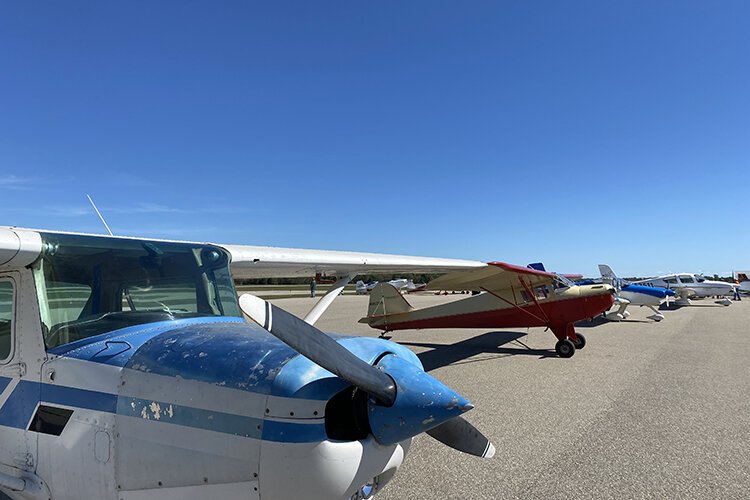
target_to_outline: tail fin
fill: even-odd
[[[616,280],[617,278],[616,274],[614,272],[608,265],[604,264],[599,264],[599,268],[602,278]]]
[[[602,277],[602,281],[606,284],[608,284],[614,287],[619,294],[623,286],[628,283],[619,279],[614,272],[609,266],[604,264],[600,264],[599,266],[600,273]]]
[[[406,300],[396,288],[388,283],[380,283],[371,292],[367,317],[371,318],[412,311],[413,308]]]

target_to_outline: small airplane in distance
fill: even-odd
[[[634,282],[632,284],[653,287],[661,287],[675,290],[678,298],[674,303],[679,306],[684,306],[692,304],[689,299],[695,297],[701,298],[719,296],[725,298],[715,301],[721,305],[730,306],[731,302],[726,296],[733,294],[735,284],[719,281],[707,280],[702,274],[686,273],[678,273],[656,277]]]
[[[360,280],[355,283],[355,288],[356,294],[363,295],[371,292],[380,282],[376,281],[366,283]],[[391,280],[387,282],[399,290],[405,287],[408,287],[409,283],[413,284],[410,279],[402,278],[398,279]]]
[[[441,276],[427,284],[429,290],[464,291],[482,291],[467,298],[421,309],[414,309],[395,288],[387,284],[380,284],[371,292],[367,316],[359,321],[384,332],[407,329],[442,328],[482,328],[549,327],[558,340],[555,349],[559,356],[565,358],[573,356],[576,350],[585,347],[585,337],[574,330],[574,323],[580,320],[597,316],[610,308],[614,300],[614,288],[604,284],[585,286],[577,286],[569,280],[556,274],[498,262],[493,262],[482,268],[454,272]]]
[[[427,285],[428,284],[424,283],[415,284],[412,279],[409,279],[407,283],[405,288],[407,293],[413,293],[425,291],[427,289]]]
[[[740,271],[734,273],[735,277],[737,281],[740,292],[747,294],[750,293],[750,278],[747,277],[750,275],[750,271]]]
[[[470,402],[425,372],[417,356],[405,347],[384,340],[365,337],[329,336],[312,325],[354,275],[384,272],[443,272],[485,265],[473,261],[141,239],[0,227],[0,492],[15,500],[195,500],[208,498],[262,500],[301,498],[317,500],[370,498],[390,481],[404,460],[414,436],[425,433],[444,444],[471,455],[488,458],[494,454],[493,444],[460,415],[472,408]],[[315,276],[317,272],[343,276],[302,320],[249,293],[238,298],[232,278]]]
[[[599,269],[603,282],[614,286],[617,291],[618,299],[614,305],[620,307],[615,311],[605,313],[605,318],[609,320],[619,321],[626,318],[631,314],[626,310],[629,305],[645,307],[649,308],[654,314],[648,317],[656,321],[660,321],[664,319],[664,315],[657,310],[657,309],[663,302],[676,295],[675,291],[667,288],[632,284],[625,280],[618,278],[614,272],[608,265],[600,264]]]

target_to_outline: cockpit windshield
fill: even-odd
[[[229,256],[222,248],[208,245],[60,234],[41,233],[44,245],[42,255],[33,266],[46,346],[50,348],[103,333],[134,325],[192,317],[213,316],[241,316],[236,294],[229,270]]]
[[[705,278],[703,275],[697,274],[699,275],[695,275],[695,280],[699,283],[701,283],[707,280]]]
[[[556,285],[555,283],[555,288],[568,288],[576,286],[575,283],[566,277],[560,274],[554,273],[557,280]]]

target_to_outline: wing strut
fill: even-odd
[[[542,318],[518,305],[511,302],[498,294],[491,291],[486,288],[482,287],[481,289],[486,292],[505,302],[511,306],[527,314],[543,323],[548,323],[548,319]]]
[[[304,322],[310,325],[314,325],[315,323],[333,302],[343,291],[345,287],[358,273],[349,273],[348,275],[340,279],[332,285],[331,289],[324,295],[321,298],[304,318]]]
[[[549,319],[541,306],[538,301],[535,294],[531,288],[529,283],[526,283],[519,275],[519,280],[526,291],[530,296],[541,313],[545,318],[549,325]]]

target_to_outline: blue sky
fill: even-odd
[[[603,261],[625,276],[684,270],[724,273],[750,265],[750,236],[744,226],[750,171],[750,2],[696,2],[688,1],[432,2],[3,2],[0,8],[0,224],[100,233],[102,227],[84,197],[92,194],[115,233],[220,242],[386,252],[506,261],[521,264],[542,259],[555,270],[593,274]]]

